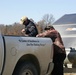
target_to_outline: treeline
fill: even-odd
[[[8,25],[0,24],[0,33],[4,35],[15,35],[22,36],[21,30],[24,28],[24,25],[20,25],[19,23],[13,23],[15,24]],[[35,23],[33,19],[31,19],[36,25],[37,28],[39,33],[43,32],[45,27],[48,25],[51,25],[54,21],[53,15],[45,14],[42,19],[43,20],[38,21],[40,22]]]
[[[20,25],[19,23],[15,23],[11,25],[4,25],[0,24],[0,33],[3,35],[18,35],[22,36],[23,34],[22,35],[21,31],[24,27],[25,29],[24,25]],[[36,23],[37,28],[39,33],[42,31],[42,28],[38,25]]]

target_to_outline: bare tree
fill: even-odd
[[[55,20],[52,14],[45,14],[42,19],[44,20],[44,23],[47,27],[47,25],[51,25],[54,21]]]
[[[39,27],[39,32],[43,32],[43,31],[45,27],[45,25],[44,20],[40,20],[37,24]]]
[[[39,25],[41,32],[43,32],[45,27],[49,25],[52,25],[53,21],[54,23],[54,18],[52,14],[48,15],[50,14],[46,14],[42,17],[42,21],[41,19],[37,24]]]

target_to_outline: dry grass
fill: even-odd
[[[76,75],[76,73],[64,73],[64,75]]]
[[[76,75],[76,68],[68,68],[70,69],[65,68],[64,71],[64,75]]]

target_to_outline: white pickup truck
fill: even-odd
[[[53,53],[52,40],[50,38],[34,37],[30,37],[14,36],[6,36],[0,35],[0,75],[49,75],[51,72],[53,68],[53,61],[52,63],[53,57]],[[59,25],[60,26],[56,25],[54,27],[60,32],[65,46],[66,52],[67,55],[65,60],[64,62],[64,66],[68,68],[67,64],[68,66],[68,64],[72,64],[71,68],[74,67],[76,68],[76,25],[69,26],[67,25],[61,25],[63,26]]]
[[[0,75],[45,75],[51,72],[53,68],[52,57],[53,59],[53,51],[52,42],[50,38],[30,37],[14,36],[6,36],[0,35]]]

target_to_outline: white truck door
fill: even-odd
[[[0,36],[0,75],[1,75],[2,70],[3,66],[4,58],[4,48],[3,39],[1,35]]]

